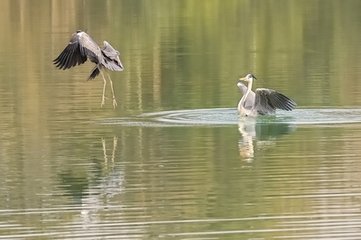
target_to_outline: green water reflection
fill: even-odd
[[[287,124],[244,126],[233,125],[217,126],[150,127],[100,124],[103,120],[168,110],[236,107],[240,94],[235,84],[239,76],[252,71],[257,77],[256,87],[274,88],[293,98],[302,108],[325,107],[357,107],[361,104],[360,63],[361,22],[360,1],[327,0],[323,1],[185,0],[120,0],[90,1],[2,0],[0,19],[0,170],[0,239],[159,239],[236,239],[255,238],[314,239],[344,236],[360,239],[360,157],[361,124],[291,126]],[[73,32],[78,29],[86,30],[99,43],[106,39],[120,51],[126,71],[111,74],[118,98],[118,107],[114,112],[109,100],[105,108],[100,108],[102,80],[85,81],[92,67],[89,63],[67,71],[57,70],[51,62],[64,47]]]

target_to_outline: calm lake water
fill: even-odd
[[[268,239],[361,239],[361,57],[361,1],[322,1],[186,0],[106,0],[77,1],[65,0],[1,0],[0,27],[0,239]],[[119,105],[114,111],[110,99],[100,108],[103,80],[85,81],[94,65],[89,63],[64,71],[56,69],[52,62],[67,44],[72,33],[78,29],[86,30],[100,45],[105,39],[120,51],[125,71],[111,73]],[[278,112],[277,116],[239,119],[236,109],[240,96],[235,80],[249,72],[256,74],[255,86],[276,89],[294,99],[299,106],[294,112]]]

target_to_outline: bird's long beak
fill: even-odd
[[[240,77],[238,81],[246,81],[247,80],[246,77],[242,77],[241,79]]]

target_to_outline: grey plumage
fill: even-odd
[[[119,58],[119,52],[112,47],[107,41],[103,41],[104,46],[101,50],[103,60],[105,64],[101,64],[100,66],[103,66],[110,70],[115,71],[123,71],[124,68]],[[97,64],[92,71],[88,79],[88,80],[93,79],[100,73],[100,69]]]
[[[254,79],[256,79],[253,74],[248,74],[244,77],[239,79],[237,85],[240,89],[243,95],[238,105],[238,110],[242,116],[252,116],[272,114],[278,109],[289,111],[293,110],[297,104],[291,99],[281,93],[271,89],[263,88],[257,88],[254,93],[251,89]],[[247,87],[240,81],[244,81],[248,82],[248,87]]]
[[[108,42],[104,41],[103,44],[105,45],[101,49],[94,40],[86,33],[82,31],[78,30],[72,36],[68,44],[65,48],[56,59],[53,60],[53,62],[57,68],[64,70],[85,63],[88,59],[96,65],[92,70],[87,80],[94,79],[101,72],[104,82],[102,102],[101,106],[103,106],[105,101],[105,89],[106,81],[101,69],[105,68],[114,71],[123,71],[124,68],[119,58],[119,52],[111,46]],[[114,108],[117,104],[116,101],[112,82],[110,76],[108,75],[113,95],[113,104]]]

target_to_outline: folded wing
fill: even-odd
[[[109,69],[115,71],[123,71],[124,69],[123,65],[120,60],[119,57],[119,52],[115,49],[106,41],[104,41],[104,45],[101,51],[104,57],[104,66]]]

